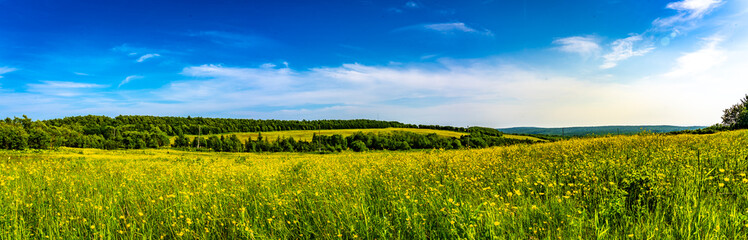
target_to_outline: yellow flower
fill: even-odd
[[[495,223],[494,221],[494,225],[497,226],[500,224],[497,220]]]
[[[726,185],[723,183],[719,183],[718,185],[719,187],[723,187]]]

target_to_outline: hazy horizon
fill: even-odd
[[[319,3],[286,1],[199,3],[195,1],[0,1],[0,117],[26,116],[37,120],[82,115],[142,115],[299,120],[330,119],[368,119],[455,126],[520,127],[555,127],[632,125],[708,126],[720,122],[721,111],[739,101],[748,91],[748,44],[748,0],[699,0],[635,2],[615,1],[544,2],[514,1],[507,3],[499,1],[334,1]]]

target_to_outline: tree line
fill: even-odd
[[[297,141],[292,137],[286,138],[278,137],[275,141],[271,141],[260,134],[256,139],[249,138],[243,142],[235,135],[211,136],[207,138],[201,137],[188,138],[182,135],[177,136],[172,147],[193,150],[227,152],[338,152],[350,149],[357,152],[371,150],[400,150],[423,149],[449,149],[482,148],[494,146],[502,146],[516,144],[530,144],[535,142],[531,140],[525,140],[504,138],[486,129],[478,129],[469,135],[464,135],[459,138],[440,136],[434,133],[422,134],[404,131],[395,131],[387,133],[368,133],[358,132],[346,137],[339,134],[329,135],[318,135],[314,134],[311,141]]]
[[[132,149],[155,148],[169,146],[171,136],[177,136],[207,134],[218,134],[236,132],[261,132],[295,130],[344,129],[399,128],[420,128],[446,130],[462,132],[479,131],[485,132],[491,129],[467,128],[447,126],[406,124],[393,121],[380,121],[363,119],[347,120],[266,120],[190,117],[123,116],[111,117],[93,115],[69,117],[39,121],[33,121],[25,115],[21,117],[7,118],[0,122],[0,149],[44,149],[62,147],[111,149]],[[264,144],[256,143],[254,149],[261,151],[268,151]],[[227,139],[212,139],[214,144],[221,140],[221,144],[229,141],[231,146],[238,145]],[[211,139],[205,139],[201,146],[209,146]],[[293,149],[304,149],[303,143]]]
[[[218,134],[236,132],[262,132],[296,130],[360,129],[383,128],[423,128],[466,132],[466,128],[448,126],[407,124],[394,121],[381,121],[364,119],[344,120],[272,120],[218,118],[186,117],[129,116],[124,115],[113,117],[88,115],[61,118],[41,121],[50,126],[70,128],[87,135],[97,134],[103,136],[112,130],[110,127],[123,131],[149,131],[154,128],[158,128],[169,136],[208,134]]]

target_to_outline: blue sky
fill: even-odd
[[[0,118],[27,115],[37,120],[77,115],[139,115],[293,119],[341,119],[362,118],[460,126],[477,125],[496,127],[523,126],[569,126],[627,124],[711,125],[720,121],[721,110],[737,102],[748,90],[748,0],[626,1],[364,1],[130,1],[0,0],[0,83]]]

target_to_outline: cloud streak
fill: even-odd
[[[723,1],[719,0],[684,0],[667,4],[666,8],[675,10],[679,13],[675,15],[663,18],[658,18],[653,21],[653,25],[658,28],[672,27],[677,24],[688,22],[693,20],[700,19],[705,15],[717,7],[723,4]]]
[[[601,48],[599,44],[599,40],[595,37],[589,36],[573,36],[571,37],[561,38],[553,41],[553,44],[560,45],[557,49],[563,52],[574,53],[587,57],[593,56],[599,54]]]
[[[15,71],[17,70],[16,68],[4,67],[0,67],[0,78],[3,78],[2,74],[3,74]]]
[[[427,24],[423,25],[424,29],[435,31],[446,34],[451,34],[460,32],[465,33],[469,33],[480,34],[489,36],[493,36],[493,33],[489,30],[485,29],[479,30],[468,26],[464,23],[460,22],[453,22],[451,23],[445,23]]]
[[[129,76],[127,76],[123,81],[122,80],[118,86],[118,88],[125,84],[129,83],[131,81],[136,79],[140,79],[144,77],[143,76],[133,75]]]
[[[142,56],[136,60],[139,64],[140,63],[152,58],[159,57],[162,55],[155,53],[150,53]]]
[[[27,84],[28,90],[30,92],[38,93],[44,95],[50,96],[67,97],[74,97],[89,93],[92,89],[105,88],[108,86],[106,85],[87,83],[74,82],[62,81],[41,81],[41,84]]]
[[[603,56],[605,62],[599,67],[602,69],[607,69],[615,67],[618,63],[620,61],[636,56],[642,56],[654,49],[654,47],[648,46],[637,48],[633,45],[643,40],[641,35],[635,35],[627,38],[615,40],[611,45],[613,51]]]
[[[493,37],[494,35],[490,30],[486,29],[477,29],[466,24],[462,22],[449,22],[447,23],[434,23],[413,25],[400,28],[393,30],[396,32],[398,31],[415,30],[433,32],[445,35],[466,34],[472,34]]]

